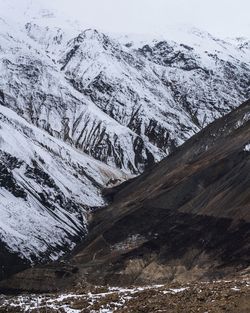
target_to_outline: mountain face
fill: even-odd
[[[105,201],[101,194],[101,189],[105,186],[125,178],[124,174],[74,149],[62,141],[51,136],[46,132],[32,125],[5,106],[0,105],[0,188],[0,227],[1,231],[0,235],[1,277],[31,263],[42,262],[56,259],[64,253],[72,249],[77,241],[82,240],[87,232],[87,221],[90,210],[104,205]]]
[[[55,27],[51,13],[43,11],[39,19],[28,20],[21,25],[0,17],[0,174],[0,265],[3,269],[0,278],[36,262],[44,262],[57,259],[65,252],[70,250],[86,235],[89,212],[108,203],[101,193],[102,189],[116,184],[143,172],[168,155],[189,138],[215,119],[224,115],[249,97],[249,47],[246,40],[224,41],[194,29],[189,31],[185,39],[179,40],[172,36],[164,39],[144,40],[136,39],[131,36],[118,36],[102,33],[96,30],[79,30],[76,26]]]
[[[159,41],[155,40],[148,43],[134,44],[125,38],[118,39],[94,30],[83,31],[72,39],[66,29],[40,26],[33,23],[29,23],[14,33],[7,29],[1,38],[1,64],[0,89],[10,107],[32,124],[69,143],[78,149],[111,166],[117,167],[129,173],[136,174],[141,173],[149,166],[160,160],[209,123],[228,112],[249,97],[249,57],[245,50],[238,47],[238,42],[234,44],[217,39],[208,34],[192,30],[188,39],[182,43],[171,40]]]
[[[190,281],[200,279],[206,280],[224,277],[231,277],[249,267],[250,257],[249,243],[250,235],[250,213],[249,208],[250,176],[250,100],[229,114],[211,124],[189,140],[168,157],[138,177],[106,192],[112,204],[94,213],[87,239],[74,250],[73,254],[62,262],[27,270],[0,284],[1,289],[39,291],[49,291],[69,287],[84,281],[96,284],[138,284],[165,283],[171,281]]]
[[[115,165],[136,172],[142,172],[147,164],[151,164],[165,156],[175,148],[203,127],[215,119],[228,112],[234,107],[230,105],[237,97],[241,102],[249,93],[249,66],[245,54],[240,55],[233,47],[206,34],[206,38],[201,38],[202,43],[209,41],[213,47],[213,52],[204,51],[201,43],[192,47],[179,43],[163,41],[147,45],[134,49],[133,44],[129,43],[122,45],[105,35],[92,30],[87,30],[68,43],[65,52],[59,62],[66,78],[74,88],[86,96],[99,108],[122,125],[130,129],[142,139],[143,143],[138,138],[138,145],[134,143],[135,160],[132,164],[123,157],[124,146],[120,146],[120,156],[122,153],[122,162],[114,158]],[[195,36],[204,36],[201,32]],[[142,147],[146,147],[145,151],[140,151]]]
[[[89,238],[85,244],[77,249],[70,261],[79,266],[79,270],[85,278],[93,282],[130,284],[137,283],[159,283],[174,280],[179,281],[217,278],[236,273],[250,266],[250,251],[249,247],[250,231],[250,218],[249,203],[250,179],[249,175],[250,163],[250,100],[236,110],[208,126],[198,134],[194,136],[167,158],[139,177],[125,185],[110,191],[108,196],[112,199],[112,204],[105,209],[96,213],[90,228]]]

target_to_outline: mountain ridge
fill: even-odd
[[[3,224],[0,231],[0,238],[12,237],[4,248],[18,256],[24,263],[32,261],[26,255],[35,253],[34,262],[42,259],[46,261],[52,260],[45,252],[44,238],[51,238],[51,229],[44,228],[45,234],[37,234],[38,249],[28,242],[26,235],[41,226],[41,221],[27,219],[24,238],[18,233],[13,237],[12,229],[21,229],[22,211],[10,207],[21,201],[18,195],[23,194],[23,207],[36,208],[37,203],[53,225],[55,219],[51,209],[62,205],[57,213],[61,214],[63,210],[66,221],[59,223],[52,246],[56,247],[57,235],[60,242],[69,238],[67,251],[86,235],[89,212],[106,203],[100,191],[139,174],[168,155],[189,138],[215,119],[229,112],[249,96],[249,76],[250,71],[247,54],[247,41],[226,42],[201,31],[192,32],[182,41],[167,39],[145,41],[126,37],[117,37],[94,30],[79,31],[76,26],[54,27],[56,20],[44,12],[42,17],[14,25],[5,18],[0,20],[0,85],[1,139],[0,143],[2,172],[9,180],[1,185],[2,216],[12,215],[9,231]],[[62,256],[58,247],[51,253],[52,259]],[[65,185],[56,178],[66,176]],[[15,142],[16,150],[11,149],[11,141]],[[63,224],[67,230],[68,222],[70,235],[66,234]],[[57,171],[55,179],[51,163]],[[36,206],[31,200],[35,194]],[[17,149],[23,141],[25,146]],[[30,193],[32,183],[35,189]],[[20,141],[14,140],[13,133]],[[13,184],[17,190],[10,189]],[[35,175],[40,179],[35,182]],[[13,246],[11,242],[20,243]],[[44,206],[47,199],[50,203]],[[44,154],[49,157],[44,160]]]

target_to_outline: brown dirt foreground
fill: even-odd
[[[54,313],[56,312],[65,313],[148,313],[158,312],[165,313],[218,313],[222,312],[233,313],[250,313],[250,281],[246,279],[231,281],[220,281],[205,283],[195,283],[183,285],[175,284],[156,286],[126,288],[126,289],[112,287],[84,287],[78,286],[74,292],[62,294],[38,295],[0,296],[0,313],[18,313],[27,312]]]

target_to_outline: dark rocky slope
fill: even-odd
[[[171,281],[187,281],[220,278],[236,274],[249,266],[250,256],[250,141],[250,100],[226,116],[211,124],[180,147],[170,156],[131,182],[109,193],[110,198],[114,198],[112,204],[96,213],[93,218],[88,239],[74,251],[73,255],[61,263],[25,271],[0,284],[2,289],[44,291],[69,287],[77,283],[85,281],[97,284],[138,284],[159,283]]]

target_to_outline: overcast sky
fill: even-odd
[[[37,3],[41,1],[43,6],[53,7],[58,13],[62,13],[67,18],[80,20],[84,27],[94,27],[111,32],[134,33],[164,33],[169,25],[187,24],[193,26],[201,28],[221,37],[244,36],[250,37],[250,20],[249,16],[250,8],[250,0],[1,0],[10,3],[16,2],[20,6],[28,1]]]
[[[250,35],[250,20],[249,16],[250,8],[250,0],[50,0],[57,7],[61,7],[64,13],[81,20],[85,24],[105,29],[109,31],[146,33],[163,32],[168,25],[183,24],[189,24],[222,36],[231,36]]]

